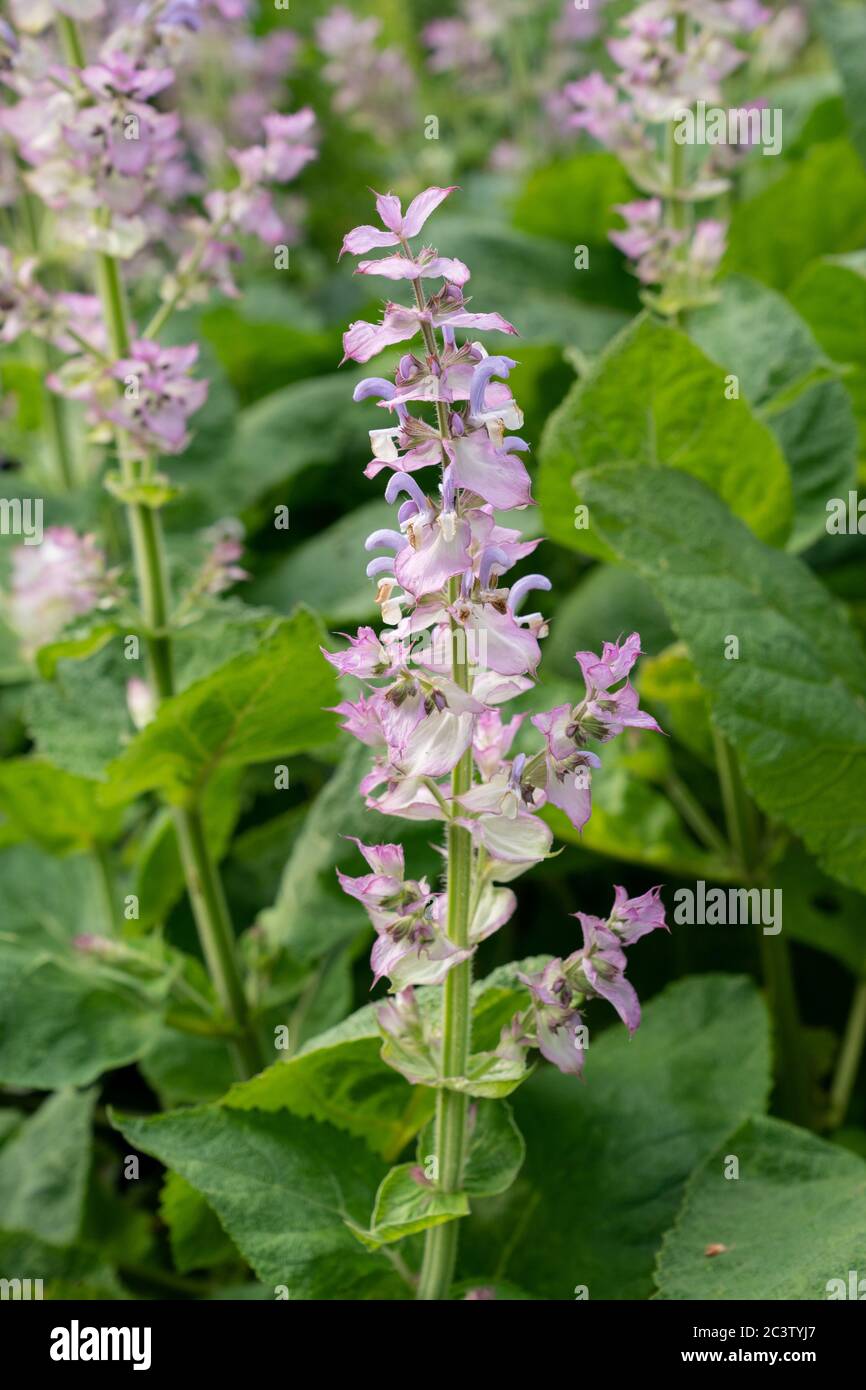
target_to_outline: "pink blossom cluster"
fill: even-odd
[[[495,513],[533,505],[519,409],[507,382],[516,360],[488,352],[474,334],[492,330],[513,336],[515,329],[497,313],[475,311],[465,296],[470,273],[465,264],[426,245],[413,247],[431,213],[455,190],[432,186],[406,208],[391,194],[375,198],[381,226],[356,226],[344,239],[342,252],[361,257],[356,273],[411,283],[414,304],[387,303],[381,323],[355,322],[344,335],[345,357],[364,363],[385,347],[422,340],[400,356],[394,378],[366,377],[355,389],[355,400],[374,398],[393,422],[371,432],[370,479],[387,472],[386,499],[397,506],[395,524],[366,538],[383,628],[361,627],[344,650],[324,654],[340,674],[358,680],[361,693],[337,706],[344,728],[373,750],[373,766],[360,785],[368,806],[386,815],[458,826],[471,837],[475,886],[467,946],[448,939],[448,891],[406,877],[403,849],[396,845],[360,845],[370,872],[359,879],[339,874],[343,889],[365,905],[377,934],[371,960],[375,981],[386,975],[402,1002],[388,1007],[386,1032],[409,1028],[415,1004],[401,993],[418,984],[437,984],[512,916],[517,900],[507,884],[550,854],[553,834],[541,808],[557,806],[579,830],[591,814],[591,777],[601,760],[589,743],[602,745],[628,728],[658,730],[655,720],[641,709],[629,675],[641,651],[638,635],[575,655],[584,687],[580,698],[529,718],[541,740],[535,751],[511,752],[523,732],[524,714],[503,720],[501,706],[534,686],[547,624],[542,612],[523,610],[528,594],[552,587],[544,574],[532,573],[508,582],[504,577],[538,547]],[[579,966],[565,963],[585,998],[621,964],[600,925]],[[525,1019],[503,1045],[512,1052],[540,1039]],[[546,1019],[545,977],[533,990],[539,1019]],[[458,765],[472,769],[461,790],[451,777]]]
[[[726,248],[726,224],[716,217],[690,218],[691,207],[727,192],[730,173],[746,151],[745,144],[712,148],[696,162],[692,151],[683,149],[681,177],[675,179],[669,151],[664,148],[667,129],[699,100],[713,106],[722,101],[723,82],[746,61],[747,52],[741,41],[767,25],[774,13],[758,0],[648,0],[621,18],[621,33],[606,45],[618,71],[612,81],[596,71],[564,88],[563,98],[571,104],[570,126],[586,132],[621,159],[636,185],[651,196],[617,207],[627,226],[610,237],[629,259],[642,286],[660,286],[660,294],[645,297],[659,309],[673,312],[711,297],[710,284]]]
[[[379,47],[382,21],[374,16],[359,18],[343,5],[336,5],[318,21],[315,28],[316,42],[325,59],[322,75],[333,90],[333,109],[338,114],[350,118],[357,127],[383,137],[411,128],[415,120],[415,77],[402,52],[395,46]]]

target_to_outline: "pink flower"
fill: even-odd
[[[46,530],[40,544],[17,546],[12,553],[11,593],[8,600],[9,623],[20,636],[24,653],[30,657],[42,646],[54,640],[67,624],[99,607],[109,606],[113,600],[112,577],[107,570],[105,556],[94,535],[80,536],[70,527],[53,527]]]

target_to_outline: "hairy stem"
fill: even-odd
[[[443,1079],[465,1076],[471,1048],[471,1002],[472,958],[454,967],[446,977],[443,988],[443,1033],[442,1056]],[[468,1096],[443,1087],[438,1091],[435,1130],[435,1149],[439,1187],[446,1193],[460,1192],[466,1153]],[[449,939],[458,947],[468,947],[473,883],[473,852],[470,832],[452,822],[447,829],[448,872],[447,899],[447,930]],[[460,1223],[455,1220],[427,1230],[418,1296],[422,1301],[446,1298],[454,1274]],[[452,624],[452,640],[454,644],[453,679],[464,689],[470,688],[463,630]],[[472,754],[468,750],[452,772],[452,795],[456,797],[468,791],[472,781]],[[458,580],[451,580],[449,596],[452,602],[456,600]]]
[[[770,936],[758,925],[762,970],[775,1036],[776,1098],[779,1111],[785,1118],[807,1127],[813,1124],[809,1062],[800,1021],[789,945],[781,934]],[[761,864],[757,816],[744,786],[734,751],[718,731],[714,730],[717,765],[727,827],[736,865],[748,886],[762,886],[766,880],[766,872]]]
[[[836,1128],[844,1123],[866,1042],[866,980],[860,980],[856,985],[831,1088],[828,1124],[829,1128]]]
[[[443,986],[442,1041],[442,1078],[464,1077],[471,1049],[471,1004],[472,958],[450,969]],[[446,1193],[460,1192],[466,1151],[468,1096],[443,1086],[438,1090],[435,1126],[435,1151],[438,1186]],[[473,850],[470,832],[452,822],[447,827],[448,878],[447,883],[447,933],[451,942],[460,947],[468,947],[473,889]],[[459,1221],[453,1220],[426,1231],[423,1261],[418,1287],[418,1299],[428,1301],[446,1298],[454,1275],[459,1235]],[[471,688],[466,636],[462,628],[451,619],[452,678],[464,691]],[[468,749],[452,772],[452,798],[464,794],[472,784],[472,753]],[[428,356],[439,358],[431,324],[421,323]],[[437,402],[437,414],[441,436],[445,439],[450,434],[447,408],[443,402]],[[449,580],[449,601],[453,606],[460,594],[460,580],[456,577]],[[419,280],[413,282],[417,306],[423,311],[425,303]]]

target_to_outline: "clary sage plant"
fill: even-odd
[[[339,672],[361,682],[362,694],[337,706],[346,730],[376,752],[359,790],[368,806],[390,816],[438,823],[444,833],[442,887],[408,877],[401,844],[356,844],[370,871],[359,878],[339,873],[342,889],[364,905],[377,934],[371,957],[374,983],[386,976],[393,996],[379,1011],[385,1059],[411,1082],[437,1088],[435,1126],[428,1166],[406,1165],[389,1174],[391,1200],[442,1220],[428,1229],[418,1291],[423,1300],[446,1297],[453,1276],[466,1167],[471,1151],[474,1099],[506,1096],[527,1076],[529,1051],[535,1047],[564,1073],[581,1074],[587,1035],[582,1012],[590,998],[606,998],[632,1033],[641,1019],[637,995],[625,975],[625,947],[666,922],[658,888],[633,899],[619,886],[607,920],[577,912],[583,939],[579,949],[522,978],[532,1003],[504,1025],[498,1046],[484,1053],[472,1050],[472,959],[476,946],[508,922],[518,904],[510,883],[551,853],[553,833],[538,813],[546,803],[561,808],[579,830],[591,816],[591,773],[601,762],[589,743],[606,743],[628,728],[661,731],[640,705],[629,675],[640,653],[639,634],[575,655],[585,688],[580,698],[530,718],[538,748],[509,756],[525,716],[503,721],[501,707],[534,684],[547,628],[542,612],[522,612],[527,595],[552,587],[544,574],[525,575],[509,586],[504,577],[537,546],[508,521],[532,504],[529,476],[520,456],[530,446],[517,434],[523,418],[506,382],[516,360],[487,353],[474,331],[517,332],[499,313],[475,311],[464,292],[471,275],[464,263],[418,241],[428,217],[455,189],[431,186],[404,209],[393,194],[375,198],[381,226],[360,225],[346,235],[341,252],[365,258],[374,249],[386,254],[358,261],[358,273],[410,284],[415,303],[387,303],[381,323],[354,322],[344,336],[345,357],[365,364],[385,348],[421,339],[401,356],[393,379],[367,377],[354,389],[356,401],[375,396],[394,422],[371,432],[370,479],[387,470],[386,500],[397,507],[394,528],[372,532],[365,549],[381,553],[368,564],[384,628],[361,627],[345,651],[326,655]],[[441,985],[441,1002],[420,1009],[413,992],[416,985]]]

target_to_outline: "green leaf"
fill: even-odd
[[[609,241],[608,233],[621,224],[612,207],[633,197],[632,186],[619,160],[607,151],[580,154],[534,171],[528,178],[517,200],[513,213],[515,225],[526,233],[566,244],[575,293],[589,299],[630,307],[637,303],[636,289],[622,273],[620,254]],[[574,268],[576,249],[585,245],[589,252],[589,266],[583,271]]]
[[[179,695],[164,701],[153,721],[142,730],[110,768],[106,800],[120,802],[131,800],[146,791],[160,791],[168,800],[180,804],[199,793],[217,771],[280,757],[330,741],[334,732],[333,717],[323,708],[338,699],[335,677],[318,650],[322,634],[312,614],[301,609],[253,653],[242,653]]]
[[[80,776],[98,779],[104,778],[106,764],[117,755],[133,731],[125,697],[125,681],[141,667],[124,660],[120,640],[106,644],[86,659],[58,660],[53,681],[33,684],[28,692],[24,707],[25,718],[38,754],[56,766]],[[94,718],[94,710],[99,710],[99,718]]]
[[[297,1055],[276,1063],[248,1081],[235,1084],[222,1102],[229,1108],[275,1111],[287,1109],[300,1116],[326,1121],[365,1141],[373,1151],[392,1161],[421,1130],[434,1112],[435,1092],[430,1087],[412,1086],[381,1057],[382,1040],[377,1021],[377,1006],[371,1003],[305,1045]],[[514,963],[488,976],[473,985],[473,1045],[479,1049],[495,1048],[501,1030],[526,1000],[526,992],[515,976],[538,967],[537,959]],[[418,1005],[434,1027],[441,1007],[441,989],[418,989]]]
[[[815,257],[860,249],[866,240],[866,176],[855,151],[846,139],[813,145],[804,157],[759,194],[736,205],[730,227],[725,269],[754,277],[782,291],[792,284]],[[833,189],[832,199],[827,197],[827,189]]]
[[[102,1073],[136,1060],[152,1042],[160,1025],[160,1012],[142,996],[123,993],[84,967],[58,960],[43,960],[23,967],[0,953],[0,977],[3,987],[0,1002],[0,1084],[48,1090],[68,1085],[87,1085]]]
[[[718,302],[689,316],[689,332],[705,353],[738,377],[739,389],[774,433],[782,449],[791,473],[794,503],[794,524],[788,547],[798,551],[826,533],[826,498],[846,495],[856,480],[857,426],[844,384],[829,377],[831,366],[805,324],[781,295],[745,278],[731,277],[722,284]]]
[[[784,905],[784,930],[794,939],[831,955],[841,962],[859,978],[866,978],[866,922],[862,895],[842,886],[822,873],[798,845],[772,870],[773,886],[781,892]]]
[[[445,1193],[426,1181],[416,1164],[405,1164],[390,1169],[377,1191],[369,1230],[358,1229],[354,1233],[368,1249],[375,1250],[454,1219],[468,1215],[469,1203],[465,1193]]]
[[[157,1029],[154,1038],[139,1060],[140,1070],[164,1107],[213,1101],[223,1096],[232,1084],[236,1075],[225,1041],[183,1033],[166,1026]]]
[[[300,1118],[285,1111],[275,1114],[216,1107],[204,1107],[142,1118],[118,1115],[113,1120],[128,1141],[178,1172],[210,1203],[224,1228],[264,1284],[287,1287],[291,1298],[358,1298],[394,1295],[396,1282],[389,1263],[361,1249],[345,1222],[364,1226],[382,1173],[382,1165],[361,1143],[331,1127]]]
[[[235,1247],[226,1234],[213,1211],[203,1197],[178,1172],[168,1171],[160,1195],[159,1212],[168,1229],[173,1261],[177,1270],[183,1274],[192,1270],[203,1269],[237,1258]]]
[[[85,851],[99,844],[109,844],[117,838],[121,827],[121,814],[119,810],[102,806],[98,799],[100,783],[67,772],[39,758],[26,757],[0,762],[0,810],[19,833],[50,852],[60,855]]]
[[[853,403],[859,427],[861,459],[866,456],[866,332],[866,257],[862,253],[844,257],[821,259],[806,268],[788,292],[788,297],[810,327],[815,337],[832,361],[846,365],[844,382]]]
[[[61,1248],[27,1234],[18,1232],[0,1232],[0,1270],[27,1272],[17,1277],[44,1280],[43,1297],[47,1299],[72,1300],[117,1300],[127,1297],[114,1272],[97,1251],[77,1246]]]
[[[637,684],[643,698],[659,711],[659,718],[666,731],[672,734],[703,762],[714,767],[714,750],[709,702],[684,644],[676,642],[654,657],[644,657],[641,662]]]
[[[815,13],[815,20],[819,33],[830,50],[833,61],[842,79],[845,98],[845,107],[850,121],[852,138],[862,160],[866,163],[866,76],[866,13],[860,4],[840,3],[836,0],[822,0]]]
[[[700,1300],[825,1300],[835,1291],[831,1280],[839,1280],[848,1298],[849,1270],[862,1271],[866,1226],[862,1196],[866,1187],[866,1165],[860,1157],[779,1120],[761,1117],[750,1120],[724,1141],[690,1180],[676,1224],[666,1236],[658,1262],[657,1283],[662,1298]],[[739,1159],[739,1177],[724,1177],[728,1154]],[[725,1250],[710,1259],[704,1252],[709,1244],[725,1246]]]
[[[75,1242],[81,1230],[87,1181],[91,1160],[91,1122],[97,1091],[79,1092],[68,1089],[49,1097],[21,1127],[0,1153],[0,1209],[4,1228],[34,1235],[53,1245],[69,1245]]]
[[[548,1068],[539,1071],[514,1099],[515,1117],[527,1144],[526,1162],[518,1180],[504,1196],[475,1203],[462,1240],[461,1276],[488,1270],[539,1297],[568,1299],[577,1285],[588,1285],[590,1299],[633,1299],[649,1297],[654,1255],[675,1214],[687,1176],[734,1127],[765,1104],[770,1084],[768,1027],[765,1009],[751,980],[720,975],[691,978],[673,985],[646,1007],[642,1025],[632,1041],[618,1024],[589,1041],[585,1086]]]
[[[480,1100],[470,1108],[469,1150],[463,1180],[463,1188],[468,1197],[495,1197],[508,1190],[516,1178],[524,1161],[526,1148],[509,1104],[503,1100]],[[418,1138],[417,1153],[418,1162],[423,1166],[434,1152],[434,1128],[431,1122]]]
[[[659,472],[654,477],[619,468],[584,481],[596,523],[608,543],[653,587],[688,650],[712,702],[715,721],[738,753],[746,785],[762,810],[797,833],[827,871],[853,887],[866,888],[866,804],[862,791],[866,774],[866,657],[844,609],[797,558],[764,547],[703,485],[685,476]],[[724,659],[727,636],[739,638],[739,659]]]
[[[611,559],[593,523],[591,508],[589,528],[576,528],[576,505],[587,500],[575,483],[575,473],[602,475],[617,465],[630,464],[636,473],[663,476],[666,470],[688,473],[705,481],[765,540],[782,544],[789,533],[791,514],[791,482],[782,453],[766,426],[755,417],[746,401],[725,399],[725,375],[682,333],[643,316],[614,340],[589,376],[575,386],[547,424],[542,442],[539,494],[548,534],[565,546]]]

